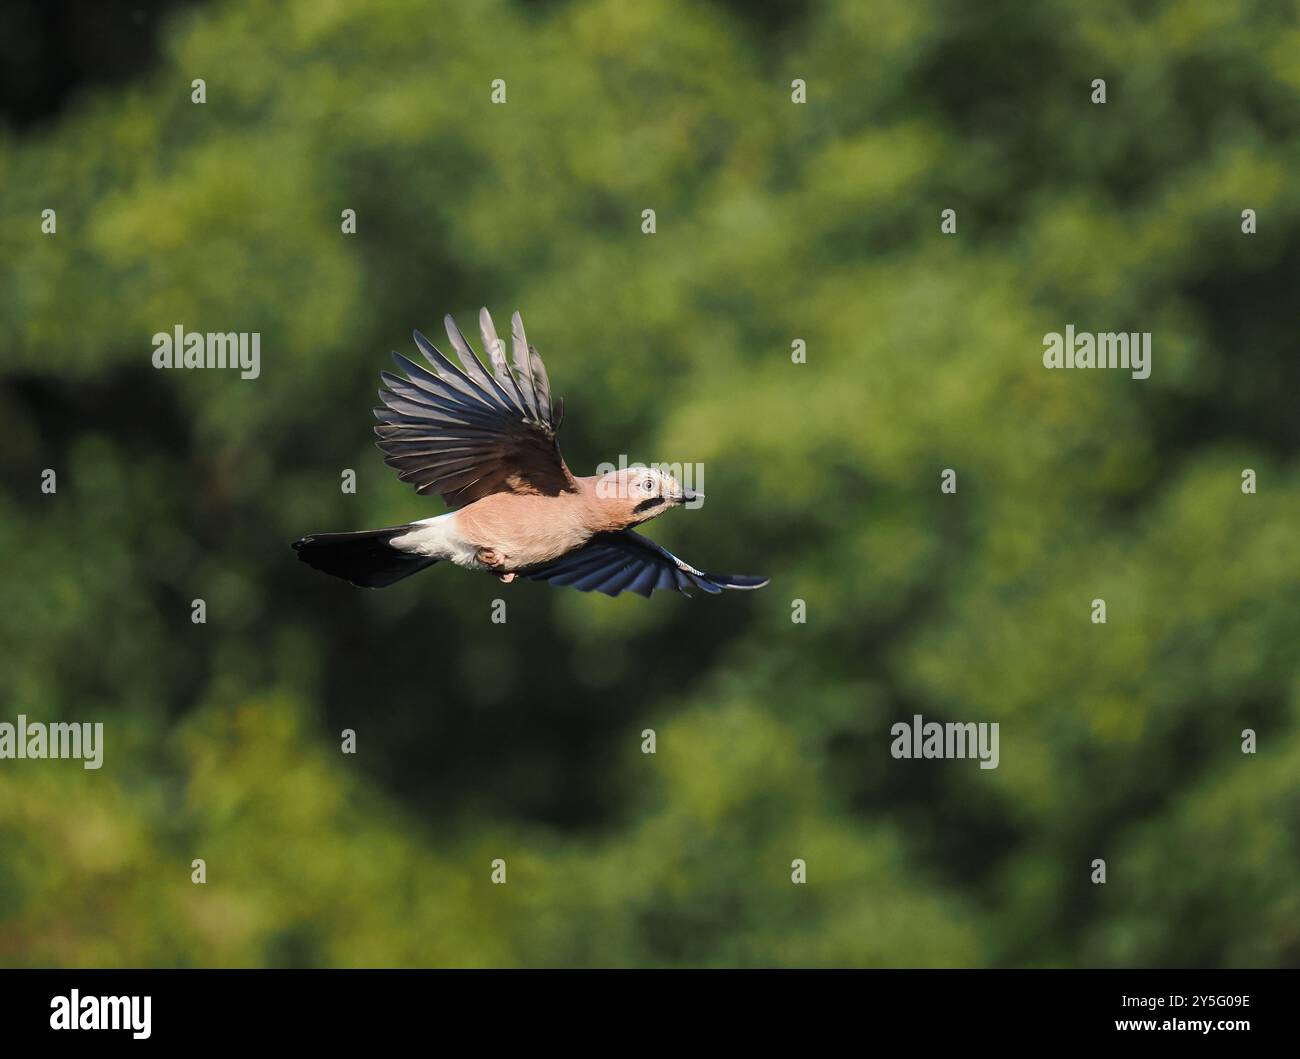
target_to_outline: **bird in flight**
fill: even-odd
[[[598,476],[575,477],[563,461],[555,436],[563,414],[563,401],[552,402],[549,378],[539,353],[527,341],[519,312],[512,317],[510,364],[486,308],[478,320],[490,367],[484,367],[449,314],[444,320],[448,338],[464,369],[459,369],[417,330],[413,336],[429,367],[392,353],[405,377],[384,371],[375,431],[386,462],[421,494],[438,493],[451,512],[388,529],[309,535],[292,543],[301,562],[362,587],[383,588],[440,561],[491,573],[506,583],[520,577],[613,596],[632,591],[648,598],[657,589],[717,594],[726,589],[757,589],[769,583],[764,577],[704,573],[632,529],[670,509],[701,497],[658,468],[629,467]]]

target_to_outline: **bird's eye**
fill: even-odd
[[[653,479],[645,479],[642,484],[642,489],[646,494],[650,494],[654,492],[655,484]]]

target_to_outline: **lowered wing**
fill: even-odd
[[[629,590],[648,598],[654,590],[671,589],[689,596],[694,588],[714,595],[726,589],[754,590],[768,584],[767,578],[753,576],[708,574],[691,566],[651,540],[631,530],[595,534],[587,544],[549,563],[520,571],[521,576],[559,586],[571,586],[581,591],[598,591],[612,597]]]

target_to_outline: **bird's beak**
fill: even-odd
[[[697,507],[701,506],[705,498],[704,494],[683,488],[681,498],[683,505],[690,507]]]

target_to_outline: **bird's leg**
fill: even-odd
[[[503,569],[508,558],[491,547],[479,547],[476,553],[476,561],[490,571],[494,572],[502,583],[511,583],[517,575],[513,572],[505,572]]]

